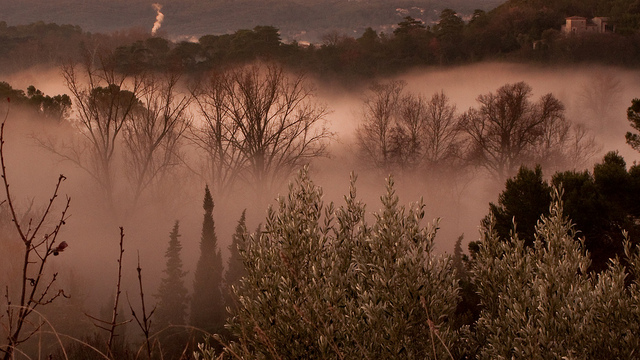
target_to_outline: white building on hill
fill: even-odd
[[[562,31],[566,33],[580,34],[581,33],[599,33],[612,32],[614,31],[614,27],[608,23],[608,17],[596,17],[592,19],[588,19],[584,17],[576,16],[566,17],[566,23],[562,27]]]

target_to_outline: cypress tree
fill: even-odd
[[[230,256],[226,273],[225,274],[225,296],[228,300],[227,303],[232,305],[232,286],[237,286],[240,280],[246,273],[246,271],[241,253],[244,248],[244,238],[247,234],[246,221],[246,210],[244,210],[239,220],[232,238],[232,242],[229,247],[230,252]]]
[[[161,281],[156,297],[158,301],[156,312],[156,319],[159,328],[163,328],[169,325],[184,325],[187,316],[188,296],[188,292],[184,284],[184,278],[186,274],[183,270],[183,264],[180,255],[182,248],[179,231],[179,221],[176,221],[170,235],[169,245],[165,253],[166,263],[165,276]]]
[[[194,283],[194,289],[191,307],[191,325],[202,330],[212,333],[219,333],[223,328],[226,312],[221,289],[223,270],[222,260],[215,231],[215,225],[212,215],[214,204],[208,185],[205,189],[205,194],[203,203],[204,215],[201,237],[200,248],[200,255],[196,269]]]

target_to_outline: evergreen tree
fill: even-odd
[[[465,271],[464,260],[464,256],[462,246],[462,242],[464,238],[464,235],[459,236],[454,245],[454,249],[452,259],[453,268],[455,269],[459,278],[466,277]]]
[[[225,308],[221,288],[223,270],[221,254],[218,245],[217,237],[215,233],[215,225],[212,215],[214,204],[211,194],[207,185],[205,192],[203,207],[205,211],[204,216],[201,236],[200,249],[200,257],[197,264],[194,282],[194,289],[191,307],[191,325],[202,330],[212,333],[220,332],[222,330],[225,318]]]
[[[176,221],[170,235],[169,245],[165,253],[166,261],[165,276],[161,281],[157,295],[158,303],[156,311],[156,319],[159,329],[161,329],[169,325],[184,325],[187,315],[188,297],[187,290],[184,284],[184,278],[186,274],[183,270],[183,264],[180,255],[182,248],[179,231],[179,221]]]
[[[483,220],[485,227],[490,222],[491,216],[495,221],[494,228],[503,239],[507,238],[513,230],[515,220],[517,235],[525,241],[525,245],[529,246],[533,245],[535,227],[541,215],[548,214],[551,197],[551,188],[543,178],[542,169],[539,165],[533,170],[522,166],[515,177],[506,181],[505,189],[499,196],[498,204],[490,203],[490,215]]]
[[[240,252],[244,250],[244,239],[247,235],[246,220],[246,210],[244,210],[237,224],[235,232],[232,237],[232,242],[229,248],[230,252],[230,256],[227,269],[225,275],[225,297],[230,300],[232,293],[232,286],[237,286],[239,283],[241,278],[247,273]],[[231,304],[231,300],[226,302]]]
[[[640,99],[633,99],[632,104],[627,110],[627,117],[631,127],[636,131],[640,131]],[[627,132],[625,136],[627,144],[629,144],[634,150],[640,151],[640,133]]]

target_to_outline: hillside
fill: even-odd
[[[441,9],[452,8],[462,15],[471,15],[475,9],[490,10],[501,4],[501,0],[378,0],[364,1],[308,0],[273,0],[261,1],[249,0],[227,1],[178,0],[160,0],[164,17],[161,33],[171,39],[196,37],[206,34],[224,34],[243,28],[252,28],[258,25],[271,25],[280,29],[283,39],[316,41],[328,32],[335,31],[353,36],[361,34],[368,26],[380,31],[390,32],[390,26],[397,23],[408,15],[418,18],[429,24],[437,20]],[[88,32],[110,32],[133,28],[150,30],[155,20],[156,13],[150,1],[134,0],[55,0],[44,2],[36,0],[0,0],[0,21],[4,21],[9,25],[26,24],[39,21],[78,25]]]

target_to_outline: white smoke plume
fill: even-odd
[[[151,31],[151,35],[154,36],[159,28],[161,27],[162,22],[164,18],[164,14],[160,11],[162,9],[162,5],[158,3],[155,3],[151,5],[157,13],[156,20]]]

